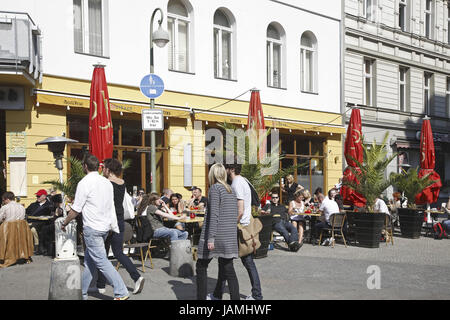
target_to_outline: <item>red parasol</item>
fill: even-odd
[[[113,132],[111,115],[109,102],[109,98],[103,65],[95,65],[91,84],[90,99],[89,131],[89,147],[90,153],[96,156],[101,163],[106,159],[112,157],[113,151]]]
[[[265,125],[263,112],[260,97],[259,90],[252,90],[248,115],[248,119],[247,128],[250,129],[255,129],[258,135],[263,133],[259,130],[265,130]],[[259,154],[259,160],[263,159],[266,152],[266,141],[265,139],[260,147]]]
[[[351,115],[347,131],[344,150],[346,159],[348,165],[343,174],[343,181],[357,181],[356,177],[349,167],[352,167],[359,171],[357,164],[353,159],[355,159],[361,163],[363,162],[362,133],[362,129],[361,118],[359,109],[353,109]],[[347,186],[343,185],[340,192],[342,196],[344,204],[350,205],[352,204],[358,207],[362,207],[366,204],[366,200],[363,196]]]
[[[418,175],[420,178],[429,173],[431,173],[429,177],[432,180],[437,180],[434,184],[424,189],[421,193],[416,196],[415,201],[416,204],[422,204],[433,203],[437,201],[439,194],[440,189],[442,185],[439,174],[434,171],[435,163],[435,151],[432,131],[429,119],[425,118],[422,123],[420,145],[420,168]]]

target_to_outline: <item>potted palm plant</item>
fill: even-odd
[[[387,131],[381,144],[377,144],[375,140],[369,145],[363,144],[363,164],[351,157],[357,164],[360,170],[350,167],[358,182],[344,180],[343,184],[354,190],[363,196],[366,200],[366,205],[362,208],[354,216],[354,222],[356,226],[356,239],[359,246],[370,248],[378,248],[381,236],[381,231],[384,225],[385,217],[384,213],[375,212],[374,207],[376,200],[391,184],[390,180],[385,178],[385,173],[386,169],[390,163],[398,154],[393,154],[388,157],[387,142],[389,134]]]
[[[390,177],[393,185],[407,198],[407,208],[398,208],[398,214],[400,222],[400,228],[402,236],[415,239],[420,238],[424,216],[424,210],[416,205],[415,200],[416,196],[426,188],[436,182],[429,178],[430,174],[420,177],[418,175],[418,169],[412,169],[407,171],[403,170],[400,174],[392,173]]]

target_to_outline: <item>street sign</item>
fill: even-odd
[[[142,130],[145,131],[160,131],[164,130],[164,122],[163,111],[160,109],[143,109],[142,112]]]
[[[140,85],[140,89],[143,94],[147,97],[151,99],[154,99],[159,97],[164,91],[164,83],[162,79],[158,76],[155,74],[148,74],[142,78]]]

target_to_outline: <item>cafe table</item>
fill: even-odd
[[[313,211],[309,212],[306,212],[299,214],[305,217],[310,217],[310,219],[306,219],[307,223],[309,223],[308,236],[309,237],[304,237],[307,241],[308,243],[312,243],[313,239],[313,227],[315,223],[317,220],[317,218],[321,216],[321,214],[317,212]],[[304,232],[306,231],[305,229]]]

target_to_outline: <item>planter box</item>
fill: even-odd
[[[421,237],[422,226],[424,219],[424,210],[420,209],[399,208],[398,213],[400,224],[400,228],[402,236],[409,238],[417,239]]]
[[[270,242],[271,235],[272,229],[272,223],[273,219],[272,215],[266,215],[262,216],[258,216],[257,219],[260,219],[261,223],[262,223],[263,227],[259,234],[259,239],[261,243],[261,247],[257,249],[254,258],[258,259],[259,258],[263,258],[267,257],[268,249]]]
[[[356,234],[356,239],[358,246],[368,248],[379,248],[379,245],[381,237],[381,231],[384,225],[385,221],[385,213],[371,213],[359,212],[354,215],[355,230]]]

